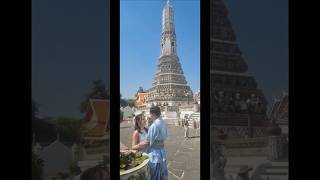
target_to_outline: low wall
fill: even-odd
[[[253,156],[260,157],[262,156],[265,157],[268,155],[268,138],[263,137],[265,138],[258,138],[238,139],[234,139],[222,141],[218,141],[223,145],[225,155],[231,157]]]

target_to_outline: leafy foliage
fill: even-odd
[[[76,143],[80,142],[80,120],[75,118],[64,117],[60,117],[54,120],[57,127],[58,133],[59,131],[60,136],[63,141],[76,142]]]
[[[40,158],[34,153],[32,153],[32,180],[42,180],[43,174],[43,160]]]
[[[71,162],[70,160],[69,167],[69,175],[72,177],[79,175],[81,172],[81,170],[77,163],[77,161],[73,160]]]
[[[120,124],[123,120],[123,113],[124,112],[120,111]]]
[[[140,164],[144,162],[144,160],[149,159],[147,158],[149,157],[144,155],[140,152],[126,151],[128,152],[120,152],[120,171],[124,171],[135,167],[140,165]]]
[[[80,103],[80,112],[83,113],[86,111],[86,108],[88,104],[89,100],[89,99],[93,98],[94,99],[109,99],[110,97],[110,93],[108,89],[107,90],[102,80],[94,80],[92,83],[92,88],[88,94],[86,96],[84,101]]]
[[[127,102],[130,107],[134,107],[135,105],[135,100],[133,99],[128,99]]]

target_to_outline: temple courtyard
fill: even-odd
[[[184,128],[169,124],[168,126],[169,132],[168,130],[169,135],[168,139],[165,145],[167,152],[168,159],[168,163],[169,179],[172,180],[178,179],[189,180],[193,180],[200,179],[200,129],[195,129],[189,128],[189,139],[184,139]],[[133,123],[129,121],[125,121],[120,124],[120,139],[122,143],[128,147],[131,147],[131,139],[134,128]]]

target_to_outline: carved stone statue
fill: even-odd
[[[249,167],[250,166],[244,165],[242,166],[241,166],[237,176],[237,180],[250,180],[249,175],[249,171],[250,171],[253,169]]]
[[[213,158],[213,179],[216,180],[225,180],[225,173],[224,169],[226,165],[227,161],[227,160],[224,156],[222,152],[222,145],[220,143],[214,142],[213,145],[213,153],[214,151]]]

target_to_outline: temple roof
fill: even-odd
[[[70,148],[63,144],[57,139],[57,140],[53,142],[49,145],[44,148],[40,153],[40,157],[44,160],[44,177],[55,175],[60,172],[68,172],[68,166],[70,162],[72,159],[72,152]]]
[[[137,96],[135,103],[136,106],[141,106],[145,105],[146,101],[147,93],[138,93]]]
[[[86,114],[86,118],[83,123],[82,126],[82,130],[84,135],[87,136],[103,136],[108,129],[109,129],[110,111],[110,101],[105,99],[90,99],[89,101],[88,108]]]
[[[95,127],[85,132],[84,135],[88,137],[100,137],[105,135],[106,134],[105,125],[106,124],[98,123]]]
[[[110,107],[110,101],[108,100],[95,99],[91,99],[90,101],[93,108],[98,119],[98,123],[106,124],[108,118],[109,121]]]

